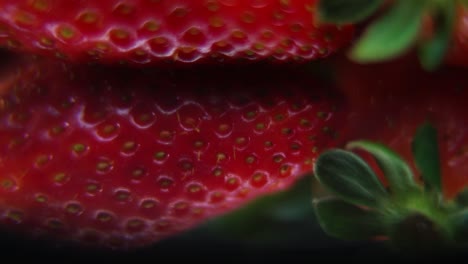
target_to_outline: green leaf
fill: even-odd
[[[468,188],[465,188],[464,190],[457,194],[457,196],[455,198],[455,202],[456,202],[458,206],[463,207],[468,207]]]
[[[426,0],[404,0],[396,2],[394,7],[386,14],[368,27],[364,34],[358,41],[351,51],[351,58],[362,63],[380,61],[396,57],[409,50],[416,40],[419,34],[422,24],[422,17]]]
[[[382,144],[366,141],[356,141],[348,144],[347,149],[361,149],[371,153],[376,160],[378,165],[382,170],[389,183],[392,193],[404,195],[417,188],[412,171],[406,162],[396,153]]]
[[[468,243],[468,209],[466,209],[458,212],[450,216],[450,220],[454,230],[453,232],[455,237],[455,240],[459,243]]]
[[[353,240],[370,239],[384,234],[384,226],[380,219],[380,215],[374,211],[366,210],[336,198],[327,198],[314,201],[314,206],[318,221],[323,230],[329,235],[342,239],[349,240]]]
[[[437,138],[437,130],[428,123],[426,123],[418,128],[414,140],[412,144],[412,149],[415,161],[417,168],[421,171],[426,187],[441,193],[442,188],[441,177],[440,161]]]
[[[422,44],[419,51],[420,60],[424,68],[429,71],[433,71],[439,67],[443,61],[445,57],[446,52],[449,46],[455,21],[456,15],[456,5],[455,1],[447,1],[438,9],[436,9],[435,20],[436,29],[435,30],[435,36],[429,41]]]
[[[339,23],[354,23],[359,22],[371,16],[381,6],[384,1],[382,0],[320,0],[318,6],[318,10],[321,20],[326,22]]]
[[[374,208],[378,207],[382,200],[387,198],[388,195],[384,187],[370,167],[359,157],[353,153],[337,149],[332,149],[322,153],[317,160],[315,164],[315,175],[319,182],[325,186],[331,192],[348,202],[363,205]]]

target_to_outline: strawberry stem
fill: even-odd
[[[423,174],[424,186],[418,185],[409,166],[398,154],[385,146],[377,143],[363,140],[349,143],[346,150],[333,149],[323,152],[315,164],[315,177],[318,181],[330,194],[324,199],[314,198],[314,207],[320,223],[325,232],[332,236],[343,239],[372,239],[377,236],[387,237],[391,245],[403,250],[411,249],[418,250],[436,247],[441,248],[459,247],[458,241],[462,241],[464,246],[467,243],[460,234],[468,234],[468,191],[463,192],[454,200],[443,200],[437,144],[437,134],[435,130],[430,124],[426,123],[419,127],[412,144],[414,157],[419,168]],[[367,163],[356,154],[350,152],[357,149],[366,151],[374,157],[389,183],[385,189]],[[362,230],[359,235],[356,230]]]

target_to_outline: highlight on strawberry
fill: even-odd
[[[14,51],[64,58],[75,62],[128,63],[140,65],[169,62],[221,61],[260,60],[286,61],[311,60],[328,57],[349,43],[354,35],[354,26],[325,23],[317,19],[317,0],[275,1],[257,0],[253,1],[211,0],[202,1],[144,0],[20,0],[0,0],[0,45]]]
[[[444,63],[462,66],[468,66],[467,56],[468,52],[468,26],[466,22],[468,0],[416,0],[412,1],[404,0],[319,0],[319,18],[326,22],[339,24],[359,24],[363,26],[363,31],[358,37],[357,42],[353,44],[348,55],[354,60],[361,63],[372,63],[380,61],[387,61],[407,53],[414,49],[418,51],[421,64],[428,70],[434,70]]]
[[[468,189],[463,190],[453,199],[447,199],[442,192],[441,167],[437,139],[437,130],[428,122],[419,127],[411,144],[415,164],[418,170],[417,175],[422,177],[421,181],[416,177],[410,165],[397,152],[378,142],[363,140],[349,142],[344,149],[330,149],[320,155],[315,166],[315,176],[319,183],[328,191],[328,195],[315,198],[313,203],[321,226],[329,235],[346,240],[372,239],[387,240],[391,245],[400,250],[449,250],[467,247],[468,215]],[[377,176],[378,172],[372,169],[363,157],[363,153],[370,154],[384,176],[385,183]]]

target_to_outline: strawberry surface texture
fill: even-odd
[[[272,59],[276,61],[309,60],[327,57],[351,41],[354,31],[352,25],[336,25],[321,23],[316,12],[317,0],[282,1],[256,0],[241,1],[237,0],[128,0],[124,1],[120,0],[0,0],[0,45],[12,50],[65,58],[75,61],[98,61],[106,63],[118,63],[123,62],[144,65],[151,63],[170,62],[190,62],[211,60],[220,61],[244,59],[249,60]]]
[[[208,69],[148,70],[111,67],[70,65],[56,60],[26,58],[15,62],[3,69],[0,85],[0,197],[1,227],[33,237],[76,242],[80,245],[89,245],[106,248],[125,249],[145,246],[193,227],[205,220],[235,209],[264,194],[286,189],[300,177],[311,170],[315,159],[322,149],[333,146],[341,124],[340,97],[307,70],[280,68],[265,66]]]

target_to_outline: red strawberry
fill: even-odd
[[[38,61],[24,64],[7,78],[0,102],[0,219],[2,227],[45,238],[64,239],[96,246],[123,249],[144,246],[193,227],[205,220],[235,209],[261,195],[287,188],[301,175],[311,170],[313,162],[320,151],[334,144],[341,115],[336,108],[340,100],[307,72],[294,69],[277,69],[267,66],[169,71],[152,69],[135,72],[125,68],[112,68],[72,66],[55,61]]]
[[[353,33],[353,26],[338,27],[318,22],[316,18],[316,0],[278,1],[252,0],[248,1],[228,0],[184,1],[162,0],[84,0],[63,1],[45,0],[0,0],[0,44],[16,51],[24,51],[53,56],[66,57],[74,61],[84,61],[97,60],[108,63],[122,61],[139,64],[156,63],[163,61],[175,61],[190,62],[213,58],[221,60],[228,59],[256,59],[273,58],[279,61],[295,59],[316,59],[326,57],[349,42]]]
[[[410,56],[388,63],[366,66],[341,61],[337,65],[339,86],[348,98],[351,110],[346,124],[354,124],[342,132],[350,137],[343,138],[345,146],[342,150],[331,150],[318,158],[315,170],[320,181],[340,199],[316,200],[316,208],[323,227],[332,235],[349,239],[387,238],[398,247],[414,249],[434,246],[453,249],[467,246],[468,225],[466,221],[468,180],[468,118],[466,104],[468,97],[468,78],[464,70],[445,67],[430,74],[419,67],[415,56]],[[362,165],[352,156],[351,152],[362,158],[377,177],[373,178],[362,170]]]
[[[468,66],[468,7],[463,7],[458,10],[457,14],[455,27],[453,41],[452,45],[447,56],[447,63],[452,65],[463,66]]]
[[[348,99],[351,109],[348,121],[350,125],[344,133],[350,136],[342,139],[346,141],[364,138],[381,142],[398,151],[407,161],[412,161],[411,142],[418,127],[426,121],[430,121],[437,129],[440,135],[440,148],[443,154],[444,190],[447,197],[451,198],[468,184],[468,171],[463,162],[454,162],[454,160],[468,158],[465,154],[468,137],[467,131],[468,127],[465,102],[468,98],[468,78],[464,70],[448,67],[444,67],[433,73],[426,72],[419,66],[415,56],[409,55],[395,61],[373,65],[360,65],[345,61],[339,62],[337,77],[340,88]]]

